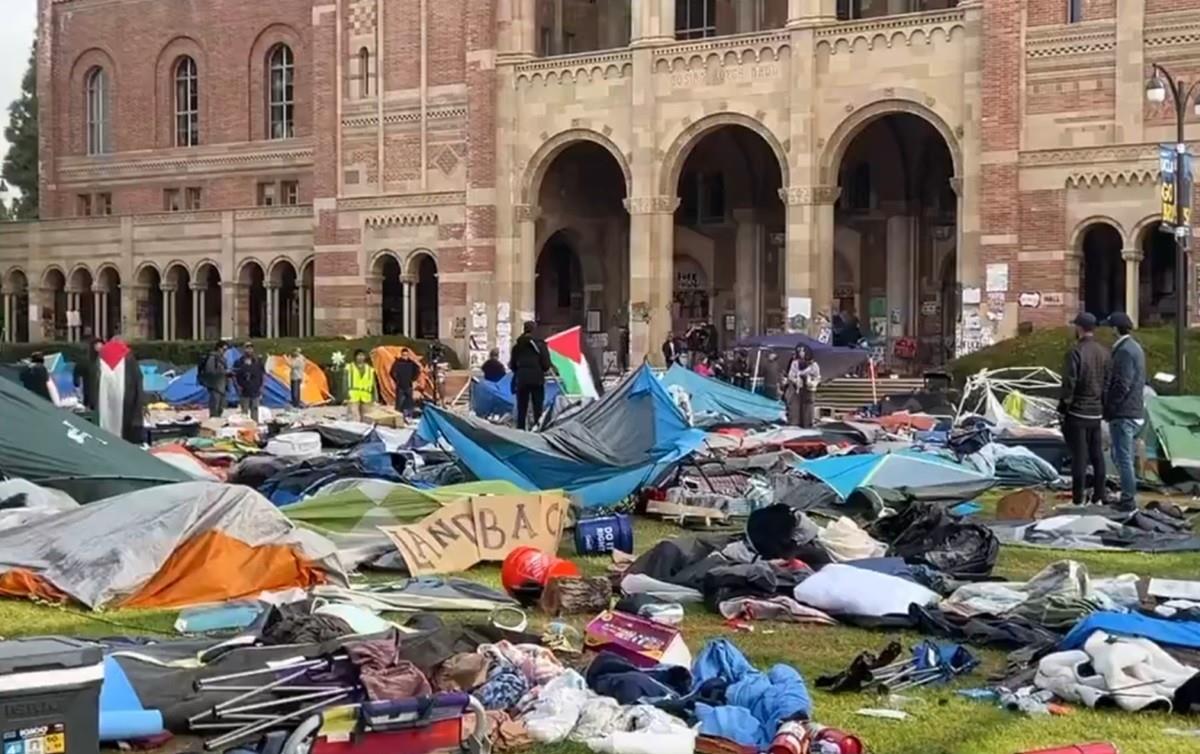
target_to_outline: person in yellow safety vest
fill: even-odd
[[[350,420],[363,422],[365,408],[375,402],[376,375],[373,366],[367,362],[367,354],[360,349],[355,351],[353,362],[345,367],[347,383],[347,402]]]

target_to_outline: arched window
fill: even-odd
[[[285,139],[294,137],[294,82],[295,72],[293,52],[289,46],[281,44],[273,48],[268,58],[269,64],[268,101],[269,139]]]
[[[108,78],[104,68],[94,67],[88,73],[86,79],[86,109],[87,153],[91,155],[106,154],[109,150],[109,121]]]
[[[196,146],[200,143],[199,130],[199,103],[197,67],[193,58],[184,55],[177,63],[175,69],[175,112],[176,128],[175,145],[184,147]]]
[[[359,50],[360,93],[360,97],[365,98],[370,95],[370,51],[365,46]]]

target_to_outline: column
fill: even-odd
[[[657,44],[675,40],[675,0],[632,0],[631,44],[635,46]]]
[[[548,55],[560,55],[566,52],[565,45],[563,0],[554,0],[553,7],[553,20],[552,39],[553,49],[544,52]]]
[[[789,27],[811,25],[815,23],[824,23],[835,21],[837,16],[837,0],[788,0],[788,19],[787,23]]]
[[[195,340],[207,340],[206,328],[207,314],[207,300],[208,284],[199,284],[194,292],[193,309],[196,323],[193,332]]]
[[[748,33],[756,30],[756,11],[761,5],[761,0],[741,0],[734,5],[735,17],[735,33]]]
[[[277,296],[278,290],[277,286],[269,281],[266,285],[266,335],[267,338],[275,338],[277,331],[277,306],[278,300]]]
[[[735,255],[735,274],[734,291],[737,328],[733,336],[735,340],[741,337],[747,332],[760,333],[759,312],[757,304],[762,271],[758,246],[758,227],[754,210],[750,209],[735,209],[732,214],[736,222]],[[724,313],[714,312],[714,321],[721,330],[723,337],[726,336],[723,322],[718,319]]]
[[[6,292],[2,294],[3,304],[4,326],[2,342],[14,342],[15,318],[13,314],[13,295]]]
[[[536,10],[536,0],[498,0],[496,13],[499,32],[497,38],[499,56],[508,55],[523,58],[534,57],[537,47]]]
[[[514,283],[514,296],[511,315],[514,329],[521,324],[516,321],[518,312],[531,312],[535,310],[535,275],[537,251],[536,246],[536,225],[541,213],[540,207],[532,205],[516,205],[514,214],[516,223],[516,247],[514,251],[515,262]]]
[[[173,333],[174,321],[174,286],[161,286],[160,291],[162,298],[162,330],[164,340],[169,341],[174,339]]]
[[[302,338],[307,337],[307,309],[308,287],[305,285],[300,285],[297,289],[298,321],[298,331],[297,335]]]
[[[1146,75],[1145,38],[1146,0],[1122,0],[1116,12],[1119,21],[1115,24],[1116,46],[1114,58],[1116,63],[1115,88],[1115,139],[1117,143],[1139,143],[1145,138],[1143,125],[1144,91]],[[1130,311],[1130,316],[1136,320],[1135,314]]]
[[[416,282],[411,279],[405,281],[404,298],[404,310],[406,314],[407,325],[405,331],[406,336],[412,338],[416,338],[418,333],[417,318],[417,287]]]
[[[657,361],[660,347],[671,327],[672,317],[674,226],[674,212],[680,200],[675,196],[650,196],[625,199],[625,206],[630,215],[630,335],[631,364],[636,365],[648,356]]]
[[[1135,327],[1139,325],[1140,301],[1140,266],[1143,256],[1141,249],[1136,248],[1122,250],[1122,257],[1125,267],[1125,298],[1124,311],[1131,319]]]

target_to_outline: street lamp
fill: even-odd
[[[1177,81],[1173,75],[1159,64],[1152,64],[1152,75],[1146,86],[1146,98],[1150,103],[1161,104],[1167,101],[1168,95],[1172,98],[1175,111],[1177,135],[1175,147],[1175,162],[1173,194],[1175,207],[1174,237],[1176,244],[1176,303],[1175,370],[1176,387],[1179,394],[1183,394],[1186,363],[1185,340],[1187,324],[1187,269],[1186,258],[1188,243],[1190,208],[1182,206],[1186,147],[1184,139],[1184,130],[1188,105],[1192,104],[1195,113],[1200,116],[1200,101],[1194,98],[1200,80],[1187,87],[1185,82]]]

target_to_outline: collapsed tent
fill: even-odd
[[[472,411],[477,416],[482,417],[507,416],[515,413],[516,399],[512,382],[513,374],[508,372],[500,381],[492,382],[487,380],[473,379],[471,398]],[[553,380],[546,381],[543,405],[543,410],[549,412],[560,394],[559,382]]]
[[[1182,468],[1200,468],[1200,396],[1161,396],[1146,399],[1146,411],[1150,428],[1161,450],[1163,456],[1172,466]]]
[[[208,391],[199,381],[198,368],[193,366],[170,382],[160,395],[163,401],[175,407],[189,406],[194,407],[207,406]],[[268,370],[264,380],[261,398],[261,404],[270,408],[280,408],[289,406],[291,401],[290,386]],[[240,397],[235,380],[230,378],[227,383],[227,400],[231,406],[236,406]],[[226,350],[225,358],[227,369],[232,371],[242,354],[239,349],[231,347]]]
[[[991,370],[985,369],[967,379],[955,417],[956,426],[963,418],[972,415],[982,416],[1000,429],[1028,426],[1045,426],[1056,421],[1058,392],[1061,388],[1061,376],[1045,367],[1013,367]]]
[[[95,610],[110,607],[162,608],[223,602],[271,590],[346,582],[332,542],[294,525],[258,493],[246,487],[204,482],[190,482],[130,493],[44,519],[15,531],[0,532],[0,595],[61,602],[71,598]]]
[[[68,412],[57,408],[38,396],[7,380],[0,380],[0,426],[6,429],[0,433],[0,473],[10,477],[18,477],[66,492],[76,500],[85,503],[147,487],[191,480],[190,476],[183,471],[150,455],[141,449]]]
[[[871,352],[861,349],[836,347],[799,333],[782,333],[778,334],[751,336],[740,340],[735,344],[735,348],[778,352],[784,364],[799,345],[807,346],[820,368],[823,379],[828,380],[851,373],[867,361]],[[755,367],[755,360],[751,360],[751,367]]]
[[[306,357],[302,357],[304,361],[304,372],[302,377],[300,398],[303,405],[308,406],[324,405],[332,400],[327,377],[321,367]],[[287,386],[290,392],[292,356],[272,355],[267,358],[265,366],[267,374],[274,377],[282,384]]]
[[[901,452],[884,454],[860,454],[828,457],[799,463],[799,469],[819,479],[845,498],[858,487],[870,486],[892,489],[905,493],[918,491],[948,498],[956,497],[960,500],[968,500],[996,485],[995,480],[975,471],[933,454]]]
[[[396,547],[380,528],[417,522],[441,508],[444,504],[479,494],[508,495],[523,491],[506,481],[475,482],[424,490],[402,484],[374,479],[339,479],[304,500],[281,508],[282,512],[291,520],[326,537],[337,545],[340,559],[347,569],[354,569],[361,565],[396,553]]]
[[[407,358],[417,363],[420,368],[419,376],[414,384],[414,400],[432,400],[435,395],[435,387],[432,375],[423,358],[411,349],[403,346],[379,346],[371,350],[370,359],[376,373],[380,399],[388,405],[394,405],[396,398],[396,387],[390,373],[393,364],[399,358]]]
[[[735,425],[741,426],[780,423],[784,421],[784,407],[781,402],[767,398],[724,382],[702,376],[676,363],[662,376],[662,383],[666,388],[678,387],[687,393],[695,424],[704,427]]]
[[[543,432],[535,433],[495,426],[475,417],[456,415],[438,408],[427,408],[417,433],[424,442],[433,443],[444,437],[457,451],[461,461],[480,479],[506,480],[527,491],[562,489],[577,497],[586,508],[617,503],[642,486],[655,479],[702,443],[705,435],[688,424],[661,383],[647,366],[643,366],[602,398],[582,408]]]

